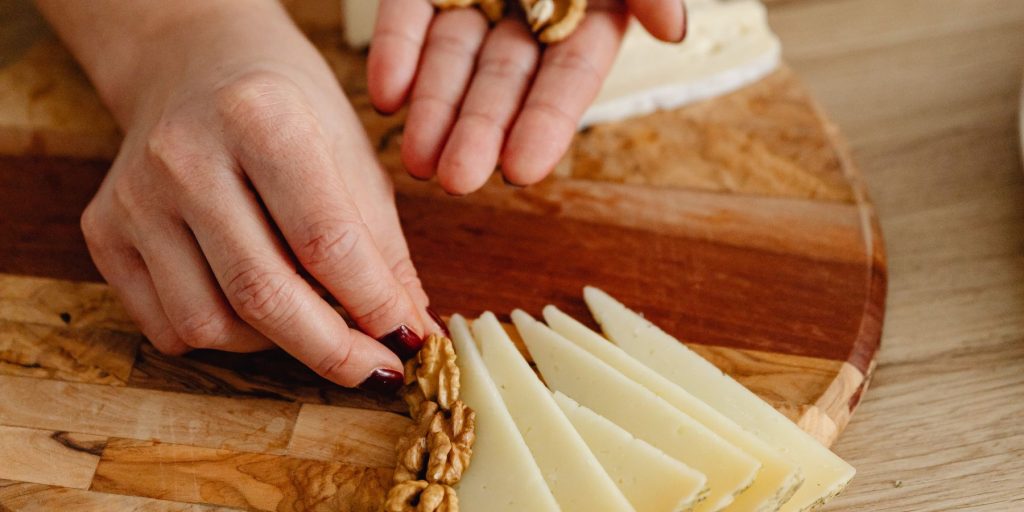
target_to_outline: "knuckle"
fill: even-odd
[[[560,68],[571,73],[587,75],[589,80],[593,83],[600,83],[601,79],[601,74],[593,63],[588,55],[578,49],[571,49],[564,51],[551,53],[544,63],[546,67],[551,67]]]
[[[164,331],[147,336],[153,346],[159,353],[170,356],[179,356],[187,352],[190,348],[184,344],[173,330],[168,329]]]
[[[80,218],[80,227],[87,244],[93,244],[100,243],[105,238],[103,224],[98,211],[98,207],[94,203],[90,203],[84,210]]]
[[[545,99],[537,99],[527,104],[526,108],[533,110],[539,114],[550,119],[551,121],[570,126],[574,132],[576,125],[576,117],[567,111],[561,105]]]
[[[313,370],[322,377],[332,380],[344,374],[342,370],[347,363],[351,353],[351,342],[343,341],[334,349],[313,366]],[[352,386],[358,384],[358,382],[341,382],[342,384]]]
[[[428,43],[431,50],[452,58],[471,61],[476,57],[476,48],[473,42],[469,37],[445,34],[433,34]]]
[[[286,323],[295,312],[296,305],[294,293],[288,285],[287,277],[264,269],[255,261],[247,260],[236,265],[231,273],[225,290],[235,310],[242,319],[252,324],[280,326]]]
[[[360,221],[346,220],[332,220],[309,223],[295,252],[300,263],[305,267],[313,268],[338,265],[351,259],[362,241],[363,228]]]
[[[503,82],[523,80],[532,73],[532,67],[528,67],[524,65],[521,59],[516,59],[506,55],[482,59],[478,68],[478,73],[482,75],[490,77]]]
[[[422,288],[422,284],[419,277],[416,269],[410,258],[406,256],[400,259],[392,265],[391,269],[393,274],[399,282],[408,289]]]
[[[215,95],[218,114],[224,122],[246,140],[251,140],[252,144],[263,146],[298,141],[319,140],[322,135],[315,115],[305,102],[293,82],[288,78],[273,72],[259,71],[248,73],[217,89]]]
[[[349,308],[349,311],[355,321],[362,325],[373,325],[384,319],[392,317],[399,317],[396,313],[400,310],[402,303],[402,297],[398,289],[391,287],[380,287],[382,288],[371,294],[361,303],[366,305],[364,308]]]
[[[226,340],[225,335],[228,329],[229,319],[226,314],[218,312],[194,311],[186,315],[178,325],[178,333],[185,344],[194,348],[218,348],[224,345]]]

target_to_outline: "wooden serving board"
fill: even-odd
[[[345,50],[336,31],[318,31],[312,36],[334,68],[396,181],[401,215],[415,260],[434,305],[442,314],[507,313],[516,306],[535,314],[551,302],[580,318],[590,319],[580,297],[583,284],[598,285],[684,340],[828,445],[841,433],[866,388],[880,337],[886,283],[884,254],[875,217],[839,134],[824,118],[796,77],[785,67],[756,84],[718,99],[582,132],[552,178],[535,187],[515,190],[495,179],[479,193],[458,199],[406,177],[397,163],[403,116],[384,118],[373,113],[366,96],[362,53]],[[213,510],[224,507],[252,510],[375,510],[388,483],[395,439],[407,424],[399,402],[333,387],[281,352],[241,355],[200,351],[181,358],[162,356],[146,343],[105,284],[0,274],[0,510],[80,509]],[[73,221],[120,143],[117,129],[70,58],[51,37],[34,35],[0,45],[0,153],[23,156],[0,160],[0,245],[28,254],[1,271],[95,278]],[[30,9],[15,18],[33,24]]]

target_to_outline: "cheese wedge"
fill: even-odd
[[[612,422],[589,409],[580,405],[564,394],[555,391],[555,400],[591,449],[606,470],[633,505],[638,512],[675,512],[691,509],[707,490],[707,479],[703,474],[670,457],[660,450],[637,438]]]
[[[342,0],[343,35],[346,42],[351,48],[362,48],[368,45],[371,39],[376,22],[379,0]]]
[[[706,360],[687,348],[684,344],[664,332],[602,291],[588,286],[584,291],[584,297],[594,317],[611,340],[651,369],[677,384],[768,444],[781,450],[782,454],[803,467],[806,481],[780,510],[785,511],[803,511],[819,505],[842,490],[854,475],[855,469],[832,452],[767,403]]]
[[[652,112],[661,109],[670,109],[733,91],[762,78],[777,68],[781,60],[781,44],[769,28],[765,7],[757,0],[687,0],[688,34],[682,44],[659,42],[634,20],[628,29],[616,60],[595,101],[584,116],[581,125],[615,121]]]
[[[455,314],[448,323],[456,350],[461,379],[460,398],[476,412],[476,436],[471,464],[456,487],[461,508],[468,511],[517,512],[526,510],[542,512],[556,512],[560,509],[505,405],[496,386],[489,375],[464,318]]]
[[[779,451],[770,446],[682,388],[651,370],[618,347],[584,325],[553,306],[548,306],[543,311],[546,322],[552,329],[652,392],[758,460],[763,465],[753,485],[738,497],[727,510],[767,512],[776,510],[793,495],[803,481],[801,470],[795,463],[783,457]]]
[[[560,507],[566,511],[618,512],[635,510],[625,497],[563,413],[541,381],[536,376],[493,314],[487,313],[472,323],[473,335],[481,346],[482,358],[504,402]]]
[[[518,310],[512,313],[512,319],[548,386],[569,396],[643,440],[707,476],[710,489],[706,499],[695,507],[699,511],[716,511],[722,509],[753,482],[761,465],[756,460],[645,388],[534,319],[524,312]]]

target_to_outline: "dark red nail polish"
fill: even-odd
[[[433,321],[442,329],[445,336],[450,338],[450,332],[446,324],[443,320],[435,311],[428,307],[426,311]]]
[[[686,5],[684,1],[682,4],[682,13],[683,17],[682,28],[682,33],[677,42],[681,42],[685,40],[688,30],[688,15]]]
[[[384,368],[376,368],[370,375],[370,376],[359,385],[359,389],[379,394],[390,395],[396,393],[403,384],[404,379],[402,374],[395,370]]]
[[[423,339],[405,325],[401,325],[391,332],[379,338],[378,340],[403,360],[410,358],[423,346]]]

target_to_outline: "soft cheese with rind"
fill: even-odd
[[[656,394],[669,403],[715,432],[731,443],[757,459],[762,467],[753,485],[745,491],[730,505],[729,510],[766,512],[775,511],[792,496],[803,482],[801,468],[792,461],[782,456],[779,450],[772,447],[684,389],[650,369],[617,346],[575,319],[553,306],[548,306],[543,310],[544,318],[550,328]]]
[[[480,347],[483,360],[505,404],[560,507],[566,511],[611,512],[628,512],[634,509],[573,427],[542,382],[536,376],[493,314],[486,313],[472,323],[472,332]]]
[[[562,392],[640,438],[707,476],[710,489],[706,499],[696,506],[696,511],[717,511],[726,507],[753,482],[760,468],[758,461],[650,391],[518,309],[512,313],[512,319],[540,372],[550,388]]]
[[[683,388],[770,445],[781,450],[784,455],[803,467],[805,482],[779,510],[787,512],[808,510],[819,505],[842,490],[855,474],[855,469],[759,397],[683,344],[613,298],[597,288],[587,287],[584,291],[584,298],[594,317],[611,340],[651,369]]]
[[[449,328],[456,351],[461,378],[461,399],[476,412],[476,438],[472,462],[459,483],[455,485],[461,508],[468,511],[519,512],[526,510],[541,512],[556,512],[560,510],[538,467],[504,403],[496,386],[490,377],[469,330],[469,326],[462,316],[454,315],[449,322]]]
[[[642,440],[637,438],[614,423],[576,402],[560,392],[554,392],[555,400],[625,495],[639,512],[677,512],[691,509],[707,489],[707,477]]]
[[[668,43],[657,40],[634,21],[628,29],[616,60],[593,105],[588,109],[581,122],[582,126],[616,121],[660,110],[670,109],[730,92],[756,81],[777,69],[781,60],[781,44],[768,25],[765,7],[757,0],[687,0],[688,32],[683,43]]]

